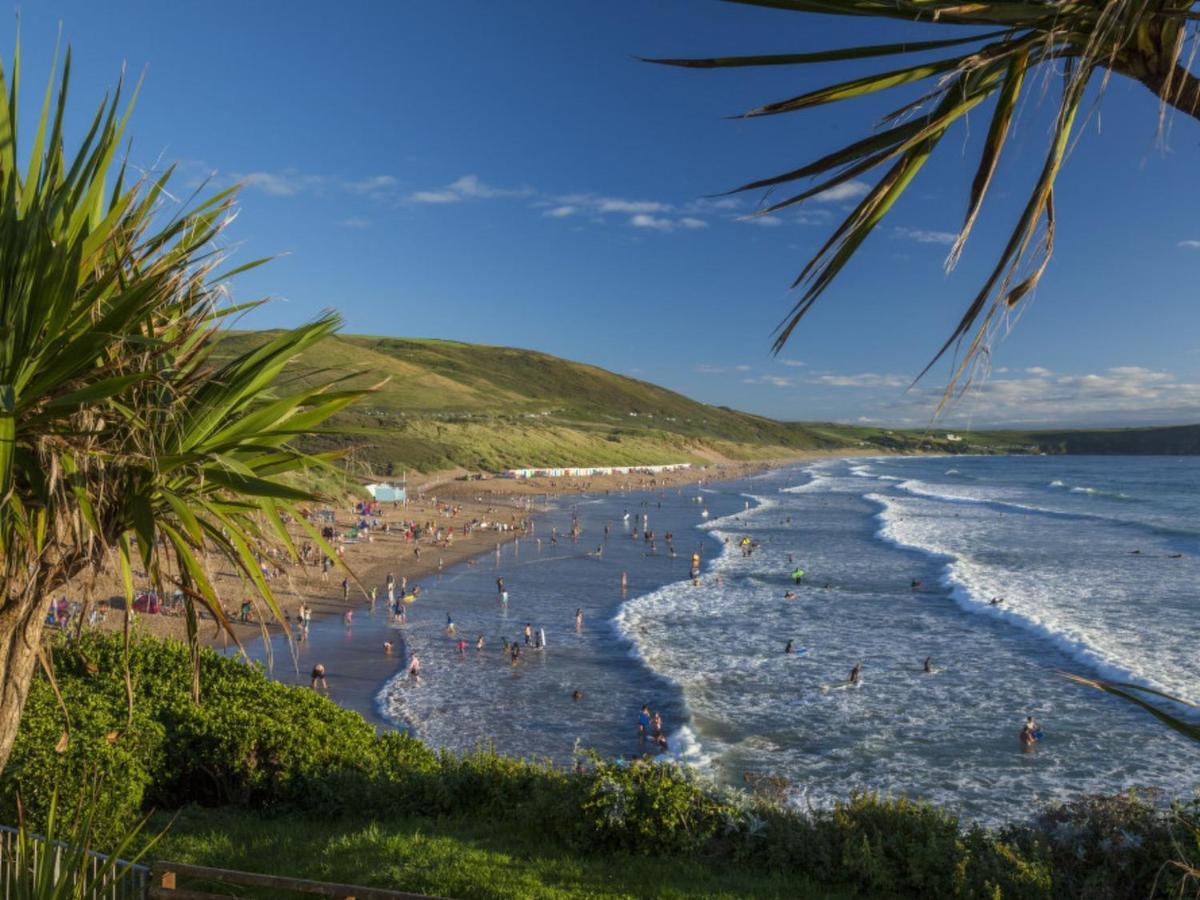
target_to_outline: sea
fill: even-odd
[[[662,715],[669,740],[665,755],[728,785],[761,775],[782,778],[795,805],[820,808],[862,790],[930,799],[973,821],[992,824],[1024,818],[1050,801],[1144,786],[1188,797],[1200,782],[1200,749],[1131,704],[1068,680],[1063,673],[1133,682],[1200,704],[1200,459],[1167,457],[950,457],[828,458],[744,480],[636,493],[595,493],[556,498],[528,536],[428,581],[403,626],[381,609],[355,622],[373,644],[392,632],[406,651],[370,689],[379,721],[409,730],[435,746],[462,751],[480,747],[569,766],[582,752],[626,758],[652,750],[637,738],[641,704]],[[1044,737],[1030,753],[1017,738],[1027,716],[1034,716]],[[524,647],[525,625],[545,633],[545,648]],[[409,678],[405,665],[413,653],[421,660],[421,677]],[[504,647],[513,640],[524,651],[514,667]],[[690,578],[693,552],[702,559],[699,579]],[[846,678],[861,663],[861,682],[850,688]],[[496,578],[503,577],[509,604],[500,603]],[[341,623],[317,623],[334,635]]]

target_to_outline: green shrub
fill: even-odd
[[[1087,798],[1047,809],[1031,822],[997,831],[962,827],[957,818],[931,804],[863,792],[827,810],[803,813],[772,798],[719,790],[683,767],[644,760],[621,766],[593,756],[587,771],[562,771],[550,765],[503,756],[486,747],[467,754],[437,753],[410,735],[393,732],[378,735],[367,721],[309,690],[280,685],[256,667],[209,652],[201,654],[202,704],[190,700],[191,663],[183,645],[146,639],[132,642],[129,667],[135,702],[129,721],[121,637],[89,635],[54,650],[58,682],[71,717],[71,739],[63,754],[56,751],[65,720],[49,684],[40,674],[33,682],[15,749],[0,784],[0,811],[12,822],[19,789],[33,826],[45,818],[55,788],[62,806],[94,808],[97,834],[113,842],[148,807],[173,809],[190,804],[223,805],[259,811],[294,811],[320,818],[465,817],[500,828],[537,823],[553,843],[576,851],[727,860],[767,873],[780,873],[875,895],[1037,900],[1062,897],[1168,896],[1182,887],[1183,870],[1165,865],[1196,837],[1179,816],[1199,809],[1165,811],[1141,795]],[[97,778],[106,789],[94,799],[88,791]]]

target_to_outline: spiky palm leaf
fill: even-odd
[[[186,595],[188,628],[195,644],[199,608],[206,609],[220,625],[229,626],[203,558],[211,552],[235,567],[272,615],[283,616],[256,557],[270,543],[296,555],[283,517],[306,524],[296,505],[316,498],[284,477],[328,464],[329,457],[307,455],[290,443],[363,394],[329,384],[281,395],[271,385],[290,362],[338,327],[335,314],[278,334],[236,359],[218,362],[212,357],[217,328],[234,307],[223,304],[226,279],[257,261],[226,272],[218,237],[232,215],[233,190],[173,210],[165,189],[170,174],[126,184],[126,166],[115,161],[131,106],[120,109],[121,86],[99,107],[84,140],[72,157],[64,152],[62,125],[70,72],[69,50],[55,99],[51,75],[27,167],[19,168],[17,154],[19,53],[8,82],[0,73],[0,202],[0,623],[0,766],[11,747],[41,631],[43,603],[73,579],[116,558],[131,602],[135,567],[144,568],[153,585],[178,587]],[[311,537],[333,557],[332,551],[315,532]]]
[[[935,59],[863,76],[752,109],[745,117],[783,114],[925,82],[929,90],[883,119],[880,130],[802,167],[737,187],[733,192],[773,188],[816,177],[820,182],[764,207],[758,214],[773,213],[881,168],[880,179],[805,266],[792,286],[800,290],[799,299],[777,329],[773,350],[781,350],[796,327],[915,178],[950,128],[976,107],[994,98],[991,120],[968,197],[963,223],[946,263],[953,268],[976,221],[1013,124],[1020,98],[1035,71],[1052,64],[1060,66],[1062,87],[1054,124],[1036,182],[995,266],[932,361],[939,359],[953,346],[966,346],[947,388],[947,397],[978,359],[1002,313],[1014,308],[1033,291],[1046,268],[1054,247],[1054,185],[1063,166],[1087,88],[1094,77],[1115,72],[1141,82],[1156,93],[1163,109],[1169,106],[1200,119],[1200,80],[1187,68],[1197,48],[1197,0],[1063,0],[1059,2],[961,2],[957,0],[729,0],[738,3],[806,14],[827,14],[901,20],[942,27],[975,26],[989,30],[951,39],[863,46],[819,52],[696,59],[651,59],[656,63],[693,68],[808,65],[838,60],[862,60],[963,48]]]

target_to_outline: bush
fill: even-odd
[[[929,803],[859,793],[827,810],[804,814],[774,798],[721,790],[699,780],[691,769],[644,760],[621,766],[593,756],[587,771],[562,772],[551,765],[503,756],[486,747],[467,754],[437,753],[410,735],[392,732],[377,736],[367,721],[309,690],[274,683],[261,669],[205,651],[201,656],[202,704],[190,701],[191,664],[186,648],[177,643],[138,639],[131,647],[130,670],[135,703],[129,719],[121,638],[93,634],[55,649],[58,682],[71,716],[71,740],[63,753],[56,752],[64,716],[45,677],[35,677],[13,754],[0,784],[0,804],[8,821],[15,821],[15,796],[20,790],[32,826],[44,820],[55,787],[61,806],[95,808],[97,835],[112,842],[149,806],[175,808],[194,803],[335,817],[465,816],[503,828],[538,826],[554,843],[579,851],[733,860],[763,872],[787,873],[876,895],[999,898],[1166,896],[1182,887],[1183,870],[1166,866],[1194,836],[1180,816],[1200,808],[1162,810],[1140,794],[1087,798],[1049,808],[1028,823],[997,831],[962,827],[956,817]],[[98,778],[105,788],[95,799],[89,793]]]

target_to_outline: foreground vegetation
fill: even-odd
[[[51,659],[63,705],[44,676],[34,681],[18,741],[0,787],[1,816],[13,822],[18,791],[33,825],[47,814],[55,786],[67,806],[87,797],[98,828],[98,843],[114,844],[145,809],[184,810],[152,856],[466,897],[510,896],[739,895],[767,896],[910,895],[980,897],[1071,897],[1168,896],[1183,884],[1183,872],[1170,863],[1196,841],[1181,809],[1165,811],[1138,797],[1089,798],[999,831],[967,826],[933,805],[867,795],[851,797],[832,810],[802,813],[763,796],[721,791],[679,768],[655,764],[620,765],[585,757],[578,772],[479,751],[465,756],[437,753],[402,733],[378,734],[364,719],[307,690],[281,686],[257,669],[206,651],[201,654],[204,703],[190,700],[191,669],[187,647],[148,639],[134,641],[129,658],[130,707],[121,639],[85,634],[77,643],[56,645]],[[70,719],[69,741],[63,747],[64,708]],[[97,777],[104,789],[92,797]]]

